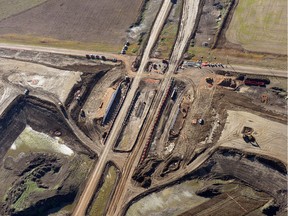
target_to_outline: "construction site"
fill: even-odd
[[[138,47],[137,56],[132,56],[122,53],[103,52],[0,43],[0,184],[0,215],[102,216],[187,215],[287,215],[287,70],[237,65],[221,63],[209,53],[209,58],[197,55],[190,60],[184,60],[194,46],[212,47],[224,43],[222,28],[228,28],[219,21],[228,19],[238,3],[232,1],[188,0],[178,1],[163,0],[146,36],[139,36],[144,42]],[[179,26],[168,59],[155,58],[154,52],[159,43],[161,33],[168,18]],[[124,42],[125,51],[137,46],[131,38],[132,30],[136,34],[148,28],[149,19],[144,14],[157,4],[151,0],[143,3],[142,15],[126,34],[130,42]],[[216,20],[220,27],[215,35],[215,24],[211,20]],[[208,16],[207,11],[213,13]]]

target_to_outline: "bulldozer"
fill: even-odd
[[[256,141],[255,137],[252,135],[254,131],[253,128],[248,127],[244,127],[242,131],[244,141],[247,143],[249,143],[256,147],[260,147]]]

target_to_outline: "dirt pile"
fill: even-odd
[[[218,82],[218,85],[225,87],[234,88],[236,87],[236,83],[234,79],[230,78],[226,78],[222,79],[222,80]]]
[[[64,158],[60,158],[55,155],[39,154],[35,154],[25,155],[17,161],[11,157],[7,157],[4,163],[4,168],[10,170],[15,175],[19,177],[13,184],[11,188],[6,195],[5,202],[6,203],[2,203],[2,215],[11,214],[17,214],[22,211],[17,207],[21,205],[21,209],[25,209],[30,206],[31,199],[35,204],[52,196],[59,192],[59,194],[65,194],[61,189],[61,180],[60,176],[67,178],[68,172],[66,175],[62,176],[66,169],[61,166],[66,162]],[[40,196],[36,193],[29,194],[29,199],[24,200],[26,194],[32,186],[36,188],[40,191],[47,189],[50,189],[51,191]],[[55,187],[54,191],[52,190],[54,185],[59,185],[59,187]],[[21,166],[24,164],[29,164],[26,166]],[[70,191],[73,193],[76,191]]]
[[[249,185],[254,188],[258,189],[273,197],[277,206],[279,206],[281,212],[285,211],[287,207],[287,180],[285,176],[287,175],[287,168],[280,161],[276,161],[271,159],[251,154],[245,154],[240,151],[235,150],[231,149],[221,149],[213,155],[211,159],[204,164],[202,169],[198,170],[199,175],[209,171],[209,175],[213,175],[222,178],[235,178]],[[248,174],[246,170],[250,170]],[[261,178],[261,181],[256,180]]]
[[[137,168],[132,178],[134,180],[139,183],[139,185],[145,188],[146,188],[150,187],[152,179],[151,178],[151,177],[161,162],[161,160],[158,160],[154,158],[155,159],[148,160],[144,162],[141,166],[137,167]]]

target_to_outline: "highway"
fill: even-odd
[[[185,47],[189,40],[194,28],[199,7],[200,0],[188,0],[184,2],[183,10],[180,27],[178,35],[171,57],[168,72],[166,73],[162,83],[160,87],[154,104],[152,104],[151,111],[148,115],[147,120],[141,132],[140,138],[133,151],[129,157],[123,169],[122,176],[118,184],[114,194],[107,211],[107,215],[123,215],[125,209],[123,208],[128,200],[132,198],[128,196],[132,194],[131,190],[133,187],[131,180],[134,171],[138,164],[147,141],[147,136],[153,128],[153,123],[156,117],[155,113],[157,113],[160,108],[159,106],[165,97],[165,93],[168,89],[171,78],[173,74],[177,69],[180,62],[185,51]]]
[[[97,163],[92,171],[85,188],[73,212],[73,215],[78,216],[84,216],[88,207],[90,200],[92,199],[97,186],[101,179],[101,177],[106,165],[109,151],[112,149],[116,139],[125,117],[130,104],[139,85],[141,79],[141,75],[144,71],[144,69],[149,60],[149,56],[153,47],[157,40],[163,26],[171,8],[172,4],[170,0],[164,0],[163,4],[160,10],[153,27],[146,47],[143,56],[138,72],[136,76],[133,81],[131,88],[117,117],[114,123],[111,133],[106,142],[105,147],[99,158]]]

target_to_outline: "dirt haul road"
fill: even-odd
[[[278,70],[271,68],[256,68],[251,66],[233,65],[230,65],[232,64],[226,66],[228,67],[223,70],[228,71],[234,71],[239,73],[252,74],[257,74],[266,75],[270,76],[283,77],[287,78],[288,72],[283,70]]]
[[[99,52],[96,51],[94,52],[90,50],[79,50],[69,49],[59,48],[47,47],[27,45],[13,44],[4,43],[0,43],[0,49],[3,48],[8,49],[23,50],[39,52],[45,52],[59,54],[69,55],[82,56],[82,57],[86,55],[87,54],[95,54],[99,55],[106,56],[106,58],[115,58],[123,62],[128,73],[130,74],[134,74],[136,73],[132,71],[130,65],[134,61],[130,59],[135,57],[133,57],[116,54],[111,53]]]
[[[130,90],[121,109],[119,114],[114,124],[111,132],[109,136],[105,145],[105,148],[102,153],[99,157],[98,163],[96,164],[94,169],[91,173],[86,186],[73,212],[73,215],[78,216],[82,215],[84,216],[90,201],[93,197],[96,188],[99,183],[107,162],[108,154],[113,147],[119,131],[122,125],[122,123],[127,113],[127,111],[137,89],[139,85],[140,79],[145,67],[148,62],[151,50],[156,42],[163,26],[171,8],[172,4],[170,0],[165,0],[160,10],[153,27],[151,33],[150,37],[143,56],[139,70],[133,82]]]
[[[107,211],[107,215],[123,215],[125,208],[124,208],[127,204],[136,194],[132,192],[133,190],[133,185],[131,181],[134,170],[139,162],[147,140],[146,139],[147,134],[145,133],[151,131],[153,127],[153,123],[155,120],[155,112],[150,112],[140,138],[133,151],[124,166],[122,176],[116,189]],[[169,69],[165,76],[164,80],[156,97],[154,105],[151,110],[158,110],[160,109],[159,105],[164,98],[164,93],[168,90],[171,77],[176,70],[180,62],[185,51],[186,44],[187,44],[194,29],[199,8],[200,0],[186,0],[183,7],[183,12],[181,20],[181,24],[176,42],[171,56]]]
[[[18,89],[14,88],[11,86],[5,83],[0,82],[0,91],[2,87],[3,88],[1,92],[0,99],[0,118],[2,118],[3,117],[5,113],[8,109],[13,101],[17,99],[17,97],[23,93],[24,92]]]
[[[195,25],[197,17],[199,5],[201,0],[187,0],[185,1],[184,1],[182,18],[178,35],[177,34],[177,39],[174,46],[173,52],[171,56],[170,61],[168,73],[172,73],[176,72],[177,68],[178,67],[183,55],[188,42],[191,36],[191,33],[196,29],[196,25]]]
[[[24,50],[53,53],[69,55],[83,56],[88,53],[95,53],[91,51],[79,50],[68,49],[58,48],[45,47],[37,46],[32,46],[16,44],[2,43],[0,43],[0,49],[3,48],[9,49]],[[287,70],[278,70],[273,68],[269,68],[257,67],[249,65],[233,65],[235,64],[226,66],[228,67],[222,70],[230,71],[234,71],[240,73],[246,73],[253,74],[266,75],[282,77],[288,77],[288,73]],[[96,52],[97,54],[106,56],[111,58],[115,58],[124,62],[127,72],[131,74],[135,74],[135,72],[132,72],[130,65],[129,56],[125,56],[116,54],[101,52]]]

